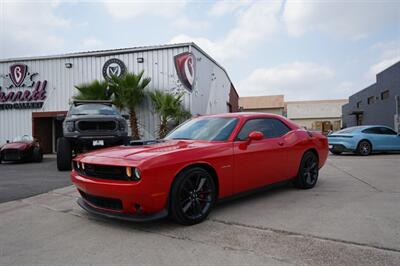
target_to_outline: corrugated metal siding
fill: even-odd
[[[21,61],[17,63],[28,64],[28,72],[39,72],[38,80],[47,80],[47,98],[42,109],[16,110],[0,110],[0,144],[18,135],[27,134],[32,134],[32,112],[64,111],[69,109],[69,101],[76,92],[73,86],[91,81],[95,79],[103,80],[102,69],[105,62],[112,58],[118,58],[124,62],[128,71],[137,73],[144,70],[144,75],[152,78],[148,90],[158,89],[171,91],[181,88],[174,64],[174,56],[180,53],[189,51],[189,46],[143,51],[106,56],[91,56],[71,58],[57,58]],[[211,114],[227,112],[227,103],[229,99],[230,83],[229,78],[222,68],[218,66],[205,55],[194,47],[190,48],[197,58],[195,87],[192,93],[185,93],[184,102],[185,107],[190,110],[192,114]],[[143,138],[155,138],[158,122],[158,116],[153,111],[149,100],[145,100],[138,109],[140,128]],[[1,62],[0,67],[0,74],[8,74],[10,65],[16,62]],[[144,63],[137,63],[137,57],[144,57]],[[73,63],[72,68],[66,68],[64,63]]]

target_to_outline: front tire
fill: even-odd
[[[57,167],[59,171],[64,171],[71,170],[72,152],[71,145],[69,141],[64,137],[62,137],[58,139],[57,144]]]
[[[319,172],[318,159],[317,155],[313,152],[311,151],[307,151],[303,156],[300,165],[297,176],[294,180],[294,183],[295,187],[303,189],[308,189],[312,188],[316,185],[318,178]]]
[[[357,147],[357,154],[363,156],[367,156],[371,154],[372,150],[372,146],[370,142],[366,140],[364,140],[360,142]]]
[[[339,155],[342,154],[342,151],[338,151],[333,149],[329,151],[331,152],[331,153],[335,155]]]
[[[34,148],[32,152],[33,153],[32,156],[32,160],[35,162],[41,162],[43,159],[43,155],[42,151],[38,148]]]
[[[199,223],[206,219],[213,207],[216,200],[216,186],[210,173],[201,167],[193,167],[185,170],[178,175],[173,183],[170,195],[170,214],[172,219],[181,224],[186,225],[191,225]]]

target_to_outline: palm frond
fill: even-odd
[[[74,87],[78,90],[78,94],[73,97],[74,99],[79,100],[110,100],[112,95],[112,93],[110,90],[106,81],[101,81],[95,80],[89,83],[88,83],[77,85]]]

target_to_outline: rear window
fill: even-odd
[[[344,129],[343,129],[336,132],[334,133],[341,134],[347,134],[355,132],[357,129],[358,128],[352,127]]]

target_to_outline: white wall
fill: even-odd
[[[228,77],[223,70],[199,50],[192,46],[178,47],[103,56],[91,55],[83,57],[28,60],[9,62],[0,62],[0,74],[8,74],[10,65],[17,63],[27,64],[29,72],[39,72],[38,80],[47,80],[47,98],[42,109],[14,110],[0,110],[0,144],[18,135],[27,134],[32,134],[32,112],[46,111],[67,111],[69,106],[68,102],[76,92],[74,85],[89,82],[95,79],[103,80],[102,68],[107,59],[118,58],[124,62],[128,71],[137,73],[144,69],[144,76],[149,76],[152,80],[148,88],[150,90],[158,89],[171,91],[182,88],[177,75],[174,64],[174,56],[191,49],[197,59],[196,66],[196,76],[195,87],[192,93],[186,92],[184,99],[184,106],[194,114],[211,114],[227,112],[227,104],[229,100],[230,82]],[[138,117],[143,138],[154,138],[157,128],[158,120],[157,115],[153,113],[150,101],[144,101],[139,109]],[[137,63],[137,57],[144,57],[144,63]],[[72,68],[66,68],[64,63],[73,63]]]
[[[341,118],[342,114],[342,105],[348,101],[305,101],[303,102],[287,102],[287,117],[290,119],[294,119],[299,118],[303,119],[318,118]]]

